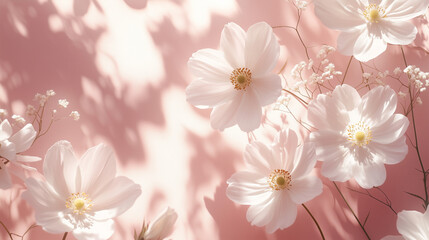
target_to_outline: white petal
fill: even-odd
[[[2,160],[0,163],[0,189],[4,189],[4,190],[9,188],[12,187],[12,182],[9,174],[5,164],[4,164]]]
[[[417,32],[417,30],[415,26],[411,23],[403,21],[383,21],[380,23],[382,26],[382,32],[381,32],[384,40],[388,43],[392,44],[407,45],[413,42],[416,36]]]
[[[0,155],[1,157],[6,159],[10,161],[14,161],[16,157],[16,155],[15,144],[7,140],[4,140],[4,141],[0,143],[1,144],[0,149]]]
[[[346,111],[351,111],[358,107],[361,101],[361,98],[359,94],[356,89],[346,84],[342,84],[344,85],[337,86],[332,93],[332,95],[335,99],[338,102],[343,105]]]
[[[397,226],[398,232],[403,235],[407,239],[429,239],[428,220],[422,213],[415,211],[402,211],[398,213]]]
[[[177,213],[172,209],[168,207],[158,216],[156,218],[152,223],[150,223],[149,227],[145,233],[144,235],[144,239],[147,240],[161,240],[167,237],[172,233],[174,224],[176,221],[178,217]]]
[[[51,211],[48,210],[44,211],[40,211],[36,212],[36,223],[42,227],[44,231],[54,234],[58,234],[66,232],[72,231],[74,227],[71,223],[64,218],[64,214],[60,211]]]
[[[275,201],[275,197],[273,193],[273,196],[267,199],[261,203],[260,204],[252,205],[248,208],[246,215],[247,221],[251,223],[251,225],[255,225],[259,227],[261,227],[267,225],[272,219],[275,213],[275,211],[273,203]]]
[[[44,175],[49,184],[58,192],[60,196],[68,197],[70,193],[79,191],[80,186],[76,186],[76,178],[77,160],[74,155],[72,147],[70,143],[66,141],[59,141],[49,148],[46,154],[43,165],[43,169]]]
[[[400,162],[404,159],[408,152],[408,147],[406,143],[406,137],[402,136],[395,141],[391,143],[387,144],[380,144],[376,142],[371,142],[369,145],[372,150],[370,150],[378,154],[380,159],[386,164],[396,164]]]
[[[252,75],[259,76],[272,71],[275,66],[276,66],[280,51],[279,45],[270,25],[264,22],[260,22],[253,25],[248,29],[247,34],[245,46],[245,66],[252,70]]]
[[[220,45],[221,49],[224,53],[224,55],[229,64],[234,68],[239,68],[244,66],[244,53],[246,34],[244,30],[238,25],[234,23],[229,23],[225,25],[223,30],[221,34]]]
[[[273,202],[271,207],[271,211],[274,211],[273,217],[271,221],[267,224],[266,229],[267,233],[273,233],[279,229],[284,229],[290,226],[295,222],[297,214],[297,208],[295,204],[291,200],[288,195],[283,192],[277,196]]]
[[[246,145],[244,153],[244,159],[248,167],[252,169],[256,172],[263,174],[267,176],[270,174],[272,169],[283,168],[279,162],[274,159],[270,148],[263,143],[255,141]]]
[[[76,239],[81,240],[105,240],[109,238],[113,235],[114,231],[114,221],[110,219],[109,219],[105,221],[94,221],[90,228],[78,228],[74,230],[73,231],[73,235]]]
[[[323,161],[328,161],[332,159],[339,158],[338,153],[342,151],[341,145],[344,145],[345,139],[339,132],[327,130],[319,130],[310,134],[310,141],[316,144],[316,155],[318,160]]]
[[[249,132],[255,130],[260,126],[262,115],[262,109],[260,104],[256,95],[252,89],[246,89],[246,91],[243,95],[239,108],[237,110],[237,116],[236,114],[237,123],[241,130],[245,132]]]
[[[131,207],[134,203],[137,198],[142,193],[140,185],[136,184],[128,178],[122,176],[114,179],[108,184],[103,188],[96,192],[91,192],[91,196],[94,202],[93,210],[95,213],[94,218],[100,220],[104,220],[108,219],[113,218],[120,215]]]
[[[356,165],[356,166],[353,171],[354,173],[354,177],[356,181],[362,188],[369,189],[369,188],[381,186],[385,181],[386,177],[386,172],[384,164],[380,163],[361,163],[360,165]]]
[[[244,205],[253,205],[262,203],[266,201],[272,197],[272,191],[268,184],[267,179],[265,175],[253,172],[242,171],[234,174],[227,181],[228,185],[226,192],[227,197],[231,200],[237,203]]]
[[[36,132],[31,124],[26,124],[22,129],[17,132],[11,137],[10,136],[9,141],[13,142],[15,145],[15,149],[17,153],[19,153],[25,151],[30,148],[37,134],[37,132]]]
[[[383,144],[387,144],[397,140],[398,138],[402,137],[408,128],[409,124],[409,122],[408,118],[401,114],[394,114],[386,121],[382,124],[372,128],[371,130],[372,132],[372,141],[375,142]]]
[[[292,178],[292,182],[291,183],[292,185],[288,192],[290,197],[295,204],[301,204],[311,200],[322,193],[323,187],[321,180],[317,177],[315,176],[308,176],[308,177],[297,179]]]
[[[97,194],[100,189],[105,188],[103,187],[116,177],[116,158],[112,148],[104,144],[100,144],[87,150],[87,152],[83,155],[79,164],[81,172],[82,180],[82,186],[81,191],[88,193]]]
[[[193,54],[190,58],[188,62],[188,67],[191,73],[196,76],[206,81],[219,82],[228,82],[233,69],[226,61],[222,52],[217,50],[211,49],[201,49]]]
[[[307,142],[302,145],[298,146],[297,149],[296,153],[294,157],[289,160],[293,160],[294,164],[293,169],[291,173],[292,178],[299,178],[304,177],[310,173],[314,168],[317,161],[316,157],[315,150],[316,145],[313,143]]]
[[[387,47],[387,44],[382,37],[380,30],[377,25],[369,25],[359,36],[355,43],[353,50],[353,56],[358,60],[362,62],[366,62],[370,60],[375,58],[385,51]]]
[[[288,171],[292,171],[294,167],[294,162],[297,155],[296,152],[298,144],[298,138],[296,134],[293,130],[287,129],[283,129],[276,135],[273,146],[273,153],[277,154],[276,158],[271,165],[271,169],[284,169]]]
[[[40,161],[42,159],[39,157],[33,156],[17,155],[16,156],[16,161],[21,162],[27,163]]]
[[[234,99],[230,102],[216,107],[212,110],[210,117],[210,121],[211,125],[214,129],[223,130],[236,124],[237,122],[236,117],[237,111],[240,105],[242,96],[244,94],[237,94]]]
[[[344,31],[339,34],[337,41],[337,45],[338,51],[344,55],[349,56],[353,55],[354,51],[354,47],[355,45],[357,40],[362,33],[366,27],[366,25],[361,26],[349,31]]]
[[[385,7],[386,12],[388,15],[388,19],[395,20],[405,21],[424,14],[427,10],[429,2],[425,0],[383,0],[379,5]]]
[[[345,30],[347,31],[357,26],[364,24],[365,22],[359,14],[359,9],[361,9],[365,6],[359,1],[349,1],[345,2],[340,0],[316,0],[314,2],[315,6],[314,10],[316,15],[323,23],[323,24],[332,29],[341,30],[341,31]]]
[[[326,150],[329,151],[331,149],[331,154],[332,158],[328,158],[325,155],[325,159],[329,159],[324,162],[322,166],[321,171],[322,175],[328,178],[332,181],[344,182],[350,179],[352,174],[350,170],[350,162],[353,162],[354,160],[351,155],[346,152],[345,150],[337,148],[327,148]]]
[[[3,120],[0,124],[0,141],[2,141],[8,139],[12,134],[12,128],[8,120],[6,119],[7,120]]]
[[[397,103],[397,97],[395,92],[389,87],[378,86],[370,91],[362,97],[362,101],[359,107],[359,111],[362,117],[366,124],[370,125],[370,127],[378,126],[382,124],[389,119],[394,113],[396,109]]]
[[[321,129],[328,129],[335,130],[339,132],[345,129],[349,121],[349,116],[347,112],[344,108],[344,105],[338,102],[334,97],[323,94],[319,94],[316,99],[313,99],[310,103],[308,107],[308,119],[316,128]]]
[[[199,79],[193,81],[186,89],[187,101],[193,105],[199,108],[212,108],[230,101],[234,98],[237,93],[237,91],[230,82],[209,82]]]
[[[33,178],[28,178],[25,182],[28,190],[24,192],[22,197],[29,202],[29,203],[37,212],[39,211],[43,212],[43,210],[49,209],[52,211],[60,211],[65,209],[65,203],[67,199],[60,196],[58,194],[50,185],[43,181],[37,180]]]
[[[252,80],[251,87],[255,93],[258,99],[261,106],[264,106],[275,102],[281,94],[282,87],[281,82],[279,75],[275,74],[268,74],[260,77],[254,78],[252,78]]]

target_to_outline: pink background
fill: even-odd
[[[78,156],[82,155],[87,149],[101,142],[107,143],[114,148],[118,158],[118,174],[127,176],[142,185],[143,193],[131,209],[116,219],[116,232],[111,239],[132,239],[133,229],[139,229],[144,218],[149,221],[167,206],[174,208],[179,216],[171,239],[246,240],[277,239],[320,239],[317,229],[301,205],[294,225],[271,235],[265,233],[264,228],[253,227],[245,220],[246,206],[236,205],[225,196],[226,180],[243,166],[242,153],[248,137],[236,127],[220,132],[211,128],[209,122],[210,110],[199,110],[187,103],[184,91],[193,78],[187,69],[187,61],[193,52],[203,48],[218,48],[220,34],[225,23],[234,22],[246,29],[256,22],[265,21],[274,26],[296,24],[296,11],[288,1],[232,0],[149,0],[146,7],[140,0],[72,0],[0,0],[0,108],[6,108],[11,113],[23,115],[25,107],[37,92],[43,93],[50,88],[56,91],[55,99],[66,98],[70,103],[67,111],[59,109],[59,114],[67,115],[70,110],[80,111],[81,119],[76,122],[68,118],[55,123],[51,130],[30,149],[29,154],[42,156],[55,141],[65,139],[71,142]],[[324,193],[306,204],[321,224],[327,239],[364,239],[363,234],[330,181],[323,177]],[[395,210],[412,209],[423,211],[419,201],[407,195],[404,191],[422,194],[421,174],[415,152],[411,147],[408,156],[401,164],[387,167],[387,179],[382,188],[392,200]],[[388,208],[369,198],[350,191],[349,187],[360,190],[354,182],[339,184],[362,222],[370,212],[366,227],[372,239],[397,234],[396,217]],[[22,234],[34,221],[33,211],[19,196],[25,187],[20,179],[15,179],[14,189],[0,192],[0,218],[13,233]],[[336,32],[323,27],[315,17],[311,6],[304,13],[300,30],[313,58],[322,44],[336,45]],[[307,59],[295,33],[287,29],[274,29],[283,48],[278,68],[288,59],[287,74],[293,65]],[[429,137],[427,124],[429,116],[426,112],[429,99],[424,91],[422,95],[423,105],[416,107],[419,136],[423,159],[427,159]],[[387,52],[369,64],[392,71],[396,66],[403,67],[399,46],[389,46]],[[410,64],[415,64],[427,72],[429,59],[425,53],[411,47],[404,47]],[[61,239],[61,235],[48,234],[36,226],[26,239]],[[343,71],[349,58],[336,53],[333,58],[338,70]],[[348,79],[360,80],[360,66],[353,60]],[[429,46],[426,27],[419,33],[415,45]],[[0,229],[0,239],[7,239],[4,229]],[[426,24],[426,20],[415,20],[416,24]],[[33,165],[41,171],[42,162]],[[265,135],[260,128],[255,135]],[[295,128],[297,123],[290,121]],[[67,239],[74,239],[70,234]]]

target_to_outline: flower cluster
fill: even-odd
[[[425,91],[429,83],[429,75],[413,65],[407,66],[403,71],[407,76],[409,84],[402,84],[400,79],[402,70],[396,66],[392,76],[389,70],[380,70],[365,63],[375,58],[385,51],[388,44],[407,45],[415,40],[417,29],[409,20],[423,14],[428,9],[429,1],[387,0],[378,1],[354,0],[350,1],[332,0],[314,0],[316,16],[328,27],[339,31],[338,44],[339,53],[350,56],[346,70],[340,71],[328,58],[336,49],[328,45],[322,45],[315,58],[311,58],[298,28],[302,11],[307,8],[307,1],[292,1],[298,12],[298,20],[296,26],[277,26],[295,30],[305,50],[307,59],[292,66],[288,75],[283,74],[284,66],[280,72],[285,84],[281,86],[275,74],[271,73],[278,60],[278,43],[267,23],[258,23],[251,26],[247,32],[233,22],[225,25],[221,35],[221,50],[203,49],[193,54],[188,63],[189,71],[198,78],[188,86],[186,92],[188,102],[200,108],[213,108],[210,119],[213,128],[221,130],[237,124],[241,130],[248,133],[260,127],[261,117],[261,107],[274,103],[274,109],[294,117],[309,134],[302,134],[303,141],[298,145],[298,135],[286,126],[280,129],[271,146],[257,140],[253,132],[243,154],[246,168],[235,173],[227,181],[226,197],[239,204],[249,206],[246,216],[250,224],[265,228],[268,233],[289,227],[294,223],[297,213],[297,205],[311,200],[322,193],[322,182],[313,172],[317,160],[323,162],[319,173],[334,183],[337,190],[341,193],[335,182],[354,181],[367,192],[384,184],[387,175],[385,164],[397,164],[404,160],[408,153],[406,132],[410,124],[407,116],[412,112],[413,127],[415,132],[414,113],[414,104],[421,102],[418,93]],[[413,218],[417,225],[417,219],[426,218],[414,213],[404,211],[398,214],[398,230],[407,239],[427,239],[427,231],[411,233],[405,219]],[[386,78],[397,79],[401,84],[400,89],[406,88],[411,93],[418,92],[411,97],[410,109],[403,108],[405,114],[397,113],[397,94]],[[358,79],[363,79],[356,87],[346,84],[348,72],[353,59],[358,60],[362,74]],[[307,124],[298,118],[289,107],[294,103],[296,99],[304,108]],[[324,239],[321,228],[307,207],[303,205],[307,212],[311,215]],[[367,237],[369,236],[359,219],[355,216]],[[427,176],[419,155],[425,182]],[[429,200],[415,194],[428,206]],[[408,95],[398,90],[400,97]],[[391,207],[390,200],[385,205]]]

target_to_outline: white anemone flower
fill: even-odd
[[[387,236],[381,239],[384,240],[398,240],[402,239],[409,240],[418,240],[429,239],[429,212],[427,209],[425,213],[421,213],[417,211],[405,211],[405,210],[398,213],[397,223],[397,227],[398,231],[402,236]]]
[[[244,154],[244,159],[248,170],[235,173],[227,182],[228,186],[226,192],[229,199],[239,204],[246,205],[251,205],[247,212],[247,220],[252,224],[260,227],[265,226],[268,233],[272,233],[279,229],[283,229],[288,227],[294,223],[297,215],[297,204],[301,204],[314,198],[322,192],[322,184],[319,178],[311,174],[316,162],[313,143],[305,143],[302,145],[298,145],[298,139],[295,132],[288,130],[283,130],[277,136],[272,146],[268,146],[260,142],[253,142],[247,145]]]
[[[30,178],[26,180],[27,190],[23,193],[23,197],[35,210],[36,223],[46,231],[54,234],[70,232],[79,240],[96,240],[107,239],[114,233],[114,223],[113,218],[121,214],[130,208],[141,193],[141,187],[126,177],[116,177],[116,161],[113,150],[109,147],[103,144],[90,148],[78,162],[75,156],[71,144],[66,141],[59,141],[48,150],[43,163],[43,171],[45,179],[41,180]]]
[[[158,216],[156,218],[149,226],[147,230],[145,231],[144,235],[143,240],[162,240],[169,236],[173,231],[174,224],[176,221],[178,217],[177,213],[172,209],[168,207]]]
[[[425,13],[429,4],[429,0],[315,0],[315,13],[320,20],[329,28],[341,31],[337,41],[337,48],[344,55],[353,56],[360,61],[366,62],[378,56],[385,51],[387,47],[387,43],[398,45],[407,45],[413,42],[416,36],[417,29],[409,20]]]
[[[24,156],[18,153],[24,152],[29,149],[33,143],[37,134],[32,125],[31,124],[27,124],[17,132],[12,135],[13,130],[8,120],[3,120],[0,124],[0,189],[7,189],[11,187],[12,183],[11,178],[9,174],[9,169],[14,174],[20,177],[24,177],[21,174],[20,169],[36,170],[34,168],[27,166],[22,163],[25,163],[38,161],[41,159],[38,157],[28,156]],[[11,165],[10,167],[7,165]]]
[[[186,88],[187,101],[199,108],[213,108],[210,118],[211,126],[216,129],[222,130],[237,124],[242,131],[249,132],[259,127],[262,115],[262,107],[275,102],[280,95],[282,87],[280,77],[272,72],[277,63],[279,55],[279,44],[270,26],[264,22],[253,24],[246,33],[241,27],[234,23],[226,24],[221,34],[220,45],[221,50],[203,49],[194,53],[188,62],[189,71],[198,78]]]
[[[335,88],[331,95],[320,94],[308,105],[308,118],[318,130],[310,134],[310,140],[316,144],[317,159],[324,162],[320,173],[331,180],[343,182],[354,178],[359,185],[366,189],[382,185],[386,178],[386,172],[384,164],[396,164],[404,159],[408,151],[404,134],[408,127],[409,121],[403,114],[394,114],[397,106],[397,95],[390,87],[379,86],[371,90],[362,97],[354,88],[348,85],[342,85]]]

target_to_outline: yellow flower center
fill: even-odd
[[[367,21],[371,22],[372,23],[378,23],[382,18],[386,17],[385,11],[384,8],[381,7],[375,4],[369,4],[365,9],[363,12],[363,14]]]
[[[233,85],[234,85],[234,89],[239,90],[245,90],[247,86],[249,86],[251,83],[251,79],[252,81],[251,74],[252,76],[250,69],[246,68],[236,68],[238,69],[234,69],[230,76],[230,80]]]
[[[87,194],[83,192],[81,193],[77,192],[79,193],[72,193],[68,199],[67,198],[65,206],[73,211],[73,212],[81,215],[89,211],[93,205],[92,200],[88,198]]]
[[[369,144],[372,138],[372,133],[369,127],[364,123],[360,121],[361,122],[350,124],[347,127],[347,131],[348,139],[352,144],[353,146],[357,146],[356,145],[360,147],[365,146]]]
[[[277,169],[273,171],[272,171],[269,176],[268,178],[268,182],[270,186],[273,190],[278,190],[289,189],[291,186],[291,176],[289,172],[285,170],[281,169]]]

